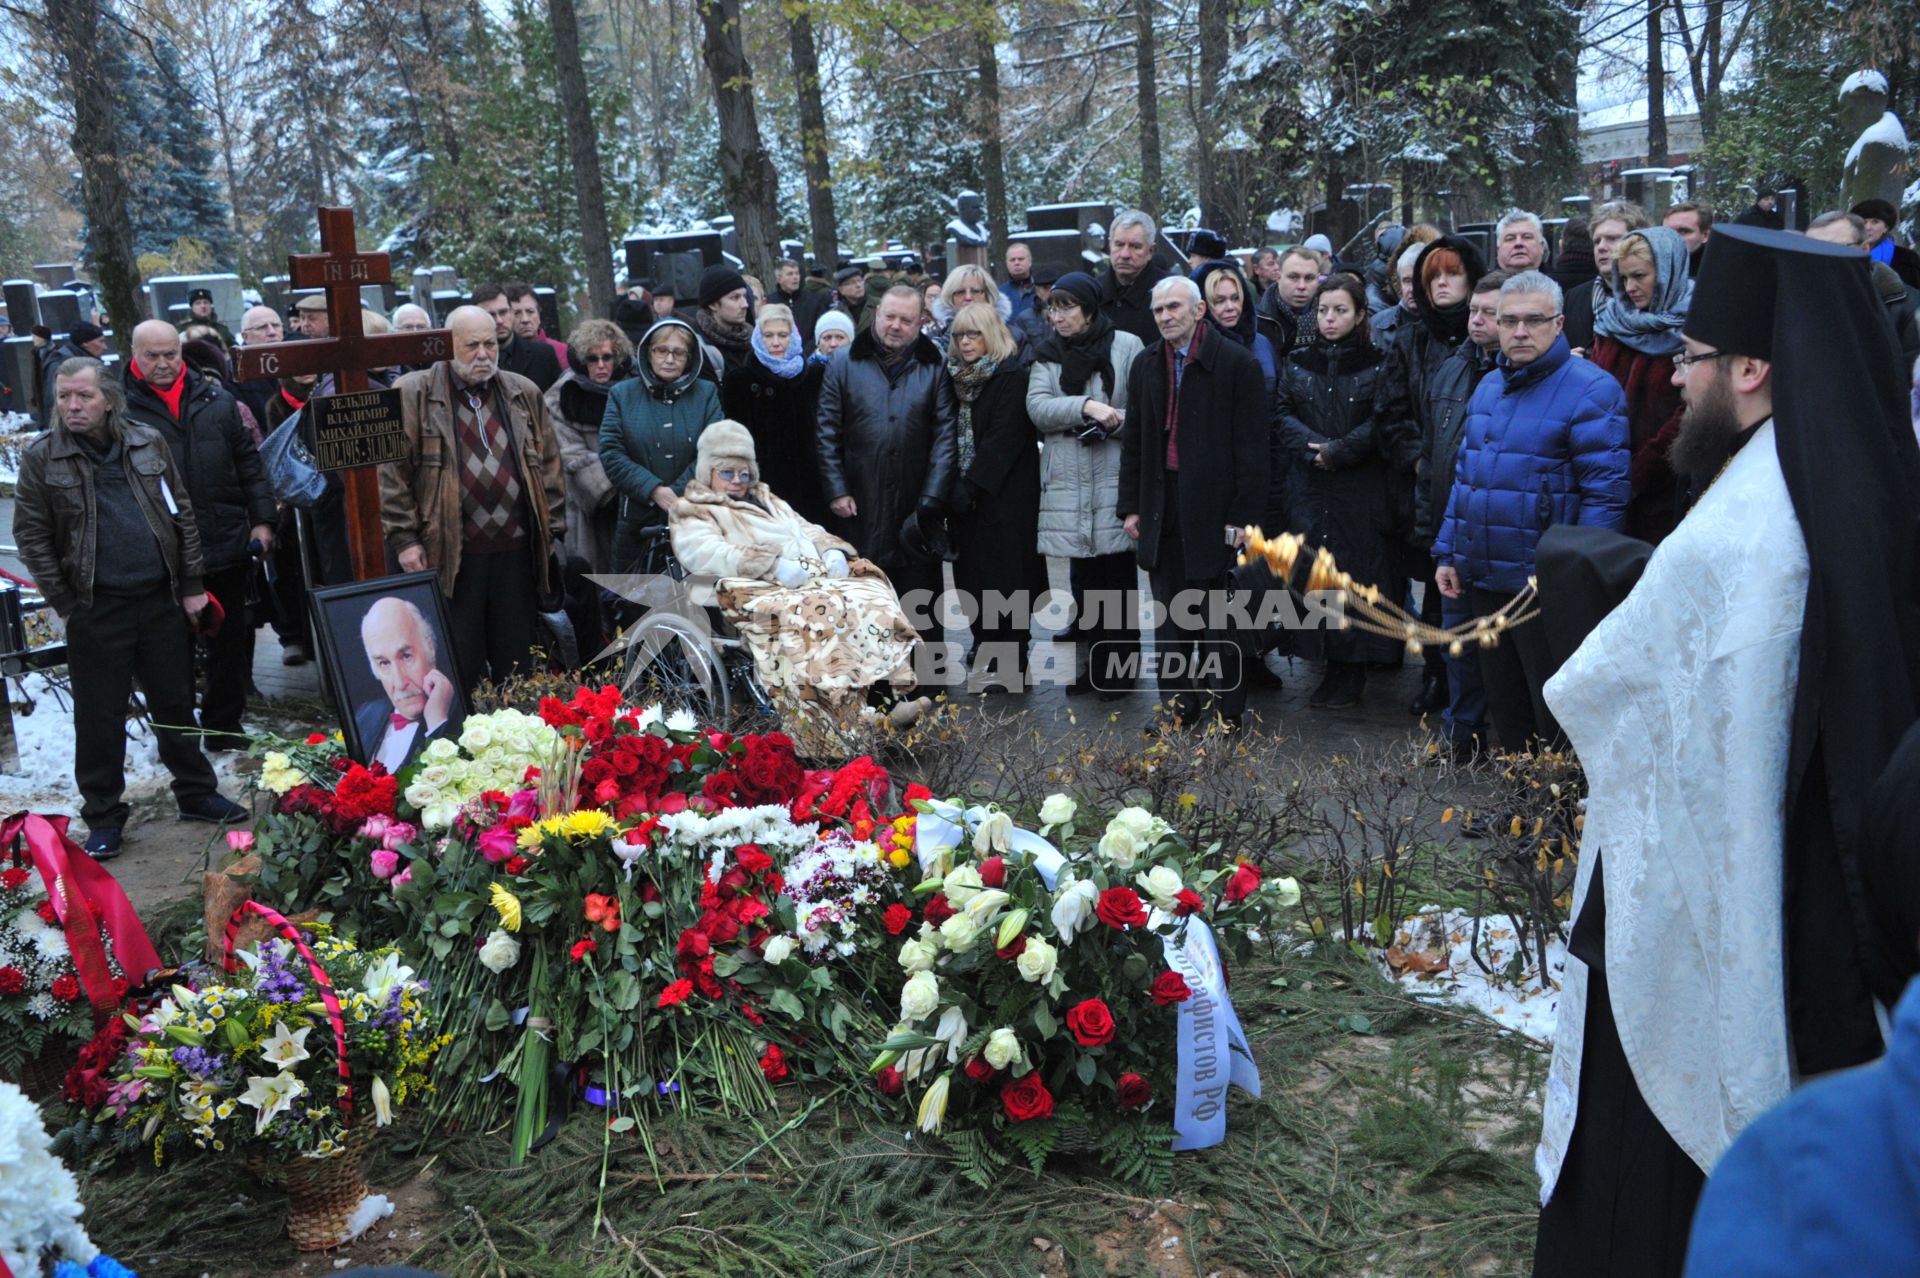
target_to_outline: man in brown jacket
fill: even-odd
[[[180,729],[193,723],[192,632],[208,606],[198,528],[186,484],[166,442],[155,430],[126,420],[123,390],[96,359],[76,356],[55,371],[53,428],[30,445],[22,455],[13,528],[21,559],[44,598],[64,618],[74,703],[75,779],[88,832],[84,850],[99,860],[118,855],[129,809],[124,800],[125,715],[133,680],[138,677],[182,818],[220,823],[246,819],[246,810],[217,793],[214,771],[195,738]]]
[[[517,667],[530,669],[536,602],[559,588],[554,556],[558,530],[565,527],[564,470],[541,390],[532,380],[498,368],[499,348],[493,319],[478,307],[464,306],[449,315],[452,358],[398,379],[409,456],[380,468],[383,527],[403,571],[435,570],[450,604],[455,661],[468,692],[483,675],[499,682]]]

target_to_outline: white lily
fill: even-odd
[[[283,1071],[311,1057],[304,1045],[312,1027],[306,1027],[290,1032],[285,1022],[278,1022],[274,1027],[273,1033],[261,1044],[261,1053],[267,1061],[274,1064]]]
[[[401,964],[398,954],[394,952],[385,955],[367,970],[363,979],[363,988],[377,1003],[384,1003],[395,986],[403,982],[411,981],[415,975],[414,970]]]
[[[960,1049],[970,1033],[966,1018],[958,1007],[949,1007],[943,1014],[931,1036],[947,1042],[947,1059],[950,1064],[958,1060]]]
[[[392,1123],[393,1115],[390,1091],[384,1081],[379,1075],[375,1075],[371,1084],[370,1093],[376,1116],[376,1126],[386,1126]]]
[[[975,833],[973,844],[976,854],[984,856],[993,853],[1006,853],[1010,848],[1010,839],[1014,828],[1010,815],[1001,811],[995,811],[986,815],[981,821]]]
[[[1011,899],[1008,893],[1001,889],[989,889],[981,890],[969,900],[964,908],[966,915],[977,924],[983,924],[996,911]]]
[[[922,1132],[935,1133],[941,1128],[947,1108],[952,1074],[945,1073],[935,1080],[923,1097],[918,1110],[917,1125]]]
[[[240,1097],[240,1102],[257,1108],[256,1136],[263,1134],[273,1119],[291,1106],[294,1100],[307,1092],[306,1085],[294,1074],[281,1073],[273,1076],[249,1076],[246,1093]]]

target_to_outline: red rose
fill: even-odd
[[[883,922],[889,934],[898,936],[913,921],[912,910],[900,903],[894,903],[888,907],[884,914]]]
[[[740,866],[752,875],[760,875],[772,868],[773,863],[772,858],[756,845],[750,844],[742,844],[736,850],[736,858]]]
[[[1199,895],[1190,889],[1183,888],[1176,896],[1176,904],[1173,913],[1178,917],[1185,917],[1200,912],[1204,909],[1204,901]]]
[[[614,753],[608,761],[614,773],[619,776],[629,777],[635,774],[640,766],[640,761],[634,754],[628,751],[623,750]]]
[[[0,967],[0,995],[17,995],[26,989],[27,980],[23,972],[12,966]]]
[[[980,862],[977,869],[984,886],[988,888],[1000,888],[1005,885],[1006,871],[1004,859],[997,855]]]
[[[588,742],[596,746],[601,746],[611,739],[613,732],[612,724],[608,719],[596,718],[587,721],[584,726],[584,734]]]
[[[657,1002],[657,1007],[664,1008],[675,1006],[685,1002],[693,993],[693,981],[686,979],[681,979],[673,982],[664,988]]]
[[[686,811],[688,807],[688,801],[687,796],[677,791],[661,795],[658,805],[658,810],[661,815],[674,815]]]
[[[503,869],[509,876],[518,876],[524,873],[531,864],[530,859],[523,855],[515,855],[505,862]]]
[[[1033,1071],[1003,1087],[1001,1097],[1004,1111],[1010,1120],[1017,1122],[1049,1118],[1053,1113],[1053,1097],[1041,1080],[1038,1071]]]
[[[1023,935],[1016,938],[1011,945],[1004,947],[997,947],[995,951],[996,956],[1002,960],[1011,961],[1018,958],[1027,947],[1027,937]]]
[[[570,949],[570,960],[576,963],[582,961],[587,953],[597,951],[597,943],[590,936],[575,943]]]
[[[657,886],[650,881],[643,881],[641,892],[641,899],[643,903],[653,903],[662,900],[661,894]]]
[[[583,783],[588,786],[596,786],[600,783],[612,779],[615,773],[613,765],[604,758],[591,759],[582,766],[580,774]]]
[[[890,1066],[877,1071],[874,1078],[875,1087],[883,1096],[900,1096],[905,1088],[901,1072],[896,1068]]]
[[[1096,907],[1096,915],[1104,923],[1116,929],[1132,926],[1144,926],[1148,921],[1148,914],[1138,894],[1126,887],[1115,887],[1104,890],[1100,895]]]
[[[51,986],[52,995],[61,1002],[73,1002],[80,997],[81,987],[73,975],[63,974],[55,979]]]
[[[700,959],[707,956],[711,950],[711,944],[707,935],[699,930],[690,928],[682,931],[677,946],[677,954],[684,958]]]
[[[608,779],[593,787],[593,797],[595,804],[606,805],[617,802],[621,797],[621,788],[617,781]]]
[[[777,1083],[788,1078],[790,1071],[780,1047],[770,1044],[758,1062],[765,1078],[770,1082]]]
[[[1150,988],[1150,992],[1156,1004],[1164,1006],[1184,1002],[1190,997],[1191,991],[1180,972],[1168,970],[1155,979]]]
[[[1125,1073],[1118,1080],[1116,1086],[1118,1104],[1121,1108],[1132,1109],[1145,1106],[1151,1098],[1151,1086],[1141,1075],[1134,1073]]]
[[[943,893],[935,893],[924,908],[925,921],[936,927],[957,913]]]
[[[968,1060],[964,1068],[967,1077],[977,1083],[983,1083],[993,1078],[999,1072],[982,1058],[984,1057],[975,1056]]]
[[[15,867],[0,873],[0,886],[8,890],[16,889],[26,882],[30,876],[29,871],[23,868]]]
[[[1080,1045],[1090,1047],[1105,1045],[1112,1040],[1115,1030],[1114,1022],[1109,1008],[1101,999],[1088,999],[1075,1006],[1067,1013],[1066,1024],[1074,1033]]]
[[[1261,875],[1259,870],[1250,864],[1242,862],[1230,878],[1225,890],[1225,899],[1230,902],[1237,902],[1253,894],[1261,886]]]
[[[733,916],[722,911],[712,911],[703,917],[700,925],[713,942],[723,945],[729,944],[738,938],[741,923]]]

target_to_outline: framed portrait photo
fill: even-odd
[[[320,651],[350,756],[364,764],[383,763],[391,774],[413,763],[432,740],[458,738],[468,710],[454,661],[452,635],[436,573],[425,571],[313,590],[311,596]]]

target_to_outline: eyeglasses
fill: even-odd
[[[613,364],[617,362],[617,358],[612,352],[598,354],[587,355],[584,362],[590,365],[603,364]],[[659,353],[666,353],[662,349]]]
[[[1671,360],[1674,370],[1685,373],[1694,363],[1719,359],[1734,352],[1710,351],[1697,354],[1693,354],[1682,352],[1672,356]]]
[[[963,338],[977,338],[981,336],[978,330],[960,330],[956,329],[951,332],[951,337],[956,340]]]
[[[650,357],[678,362],[683,362],[688,359],[688,353],[676,347],[656,346],[650,350]]]
[[[723,483],[741,483],[750,482],[752,478],[752,470],[737,470],[721,468],[715,472]]]
[[[271,331],[280,327],[280,325],[273,323],[262,323],[258,324],[245,326],[241,329],[242,333],[249,333],[266,332]]]
[[[1560,312],[1546,315],[1525,315],[1521,316],[1501,315],[1496,321],[1499,328],[1510,331],[1524,329],[1530,330],[1545,327],[1560,316]]]

